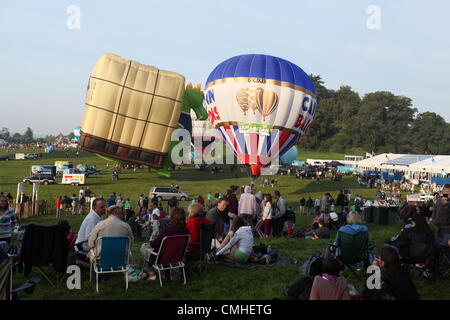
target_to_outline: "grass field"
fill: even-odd
[[[136,283],[131,283],[128,291],[124,290],[125,283],[122,275],[113,275],[109,281],[100,284],[100,293],[96,293],[95,285],[88,281],[88,272],[83,272],[82,290],[68,290],[64,284],[53,288],[45,282],[40,282],[32,296],[22,295],[23,299],[173,299],[270,299],[277,298],[284,299],[281,288],[299,279],[299,268],[302,262],[310,256],[325,247],[327,240],[283,239],[256,240],[255,244],[262,243],[270,244],[276,250],[290,259],[300,259],[300,263],[278,268],[262,267],[244,270],[232,268],[221,265],[213,265],[201,278],[188,274],[186,287],[177,281],[165,280],[163,289],[159,287],[158,281],[142,280]],[[172,178],[165,178],[141,168],[135,172],[124,170],[118,181],[112,181],[109,170],[97,176],[89,177],[86,184],[97,194],[106,197],[114,191],[135,202],[140,193],[148,194],[150,188],[155,185],[179,184],[181,190],[188,193],[190,197],[198,195],[206,196],[208,192],[224,192],[231,184],[244,185],[250,183],[250,176],[246,174],[236,178],[225,167],[225,173],[213,175],[209,172],[200,172],[191,167],[185,167],[172,173]],[[316,198],[329,191],[335,198],[341,188],[352,189],[354,195],[358,193],[367,198],[374,198],[375,191],[370,189],[361,189],[353,177],[345,177],[341,182],[324,181],[319,185],[311,180],[302,180],[287,176],[277,176],[280,191],[290,206],[298,210],[298,200],[301,195]],[[66,160],[64,153],[43,154],[41,160],[16,160],[0,162],[0,191],[15,194],[18,182],[29,174],[30,166],[34,164],[53,164],[55,160]],[[439,279],[429,282],[419,277],[415,270],[411,270],[422,299],[450,299],[449,279]],[[49,200],[52,214],[55,198],[60,195],[70,195],[79,191],[79,187],[67,185],[41,185],[39,198]],[[381,248],[383,241],[398,233],[400,226],[383,226],[369,225],[370,239],[376,243],[375,253]],[[106,162],[92,154],[81,152],[79,158],[75,158],[73,152],[69,159],[76,164],[81,163],[96,164],[99,169],[106,169]],[[19,224],[38,223],[44,225],[51,225],[57,222],[53,214],[21,220]],[[300,157],[331,159],[343,159],[337,154],[325,154],[305,152],[300,151]],[[70,222],[74,230],[78,230],[84,216],[63,217]],[[139,253],[140,243],[136,243],[133,248],[132,262],[138,264],[143,263]],[[305,228],[311,221],[312,217],[297,217],[297,227]],[[14,284],[19,286],[25,279],[22,274],[16,273],[14,277]],[[256,188],[265,192],[274,192],[271,187],[261,188],[257,179]],[[362,287],[354,277],[349,281],[358,288]],[[25,186],[25,193],[31,194],[31,186]],[[32,276],[41,277],[37,271],[33,271]]]

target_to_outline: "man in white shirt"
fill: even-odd
[[[106,205],[105,201],[102,199],[95,199],[92,204],[92,208],[88,215],[86,216],[81,225],[75,243],[78,249],[86,252],[90,250],[87,242],[92,231],[97,224],[102,220],[101,216],[105,213]]]

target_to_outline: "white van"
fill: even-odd
[[[63,174],[62,180],[62,184],[79,185],[84,185],[85,183],[85,174]]]

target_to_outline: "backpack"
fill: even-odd
[[[324,256],[321,252],[317,252],[317,253],[309,258],[301,265],[300,270],[300,274],[304,276],[311,276],[310,272],[312,264],[317,265],[320,264],[321,266],[324,258]]]

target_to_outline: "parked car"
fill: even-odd
[[[37,159],[38,157],[38,155],[36,154],[28,153],[30,154],[25,154],[24,157],[26,159]]]
[[[35,174],[31,176],[24,178],[23,181],[24,183],[29,184],[36,183],[40,183],[46,185],[55,183],[55,178],[50,174]]]
[[[280,166],[278,170],[278,174],[283,175],[287,175],[290,169],[290,166]]]
[[[0,155],[0,160],[3,160],[8,161],[9,159],[9,155]]]
[[[178,200],[185,201],[189,199],[188,195],[186,193],[182,192],[177,189],[173,187],[156,186],[151,188],[149,195],[150,199],[154,197],[156,195],[158,201],[167,200],[168,200],[175,196]]]

